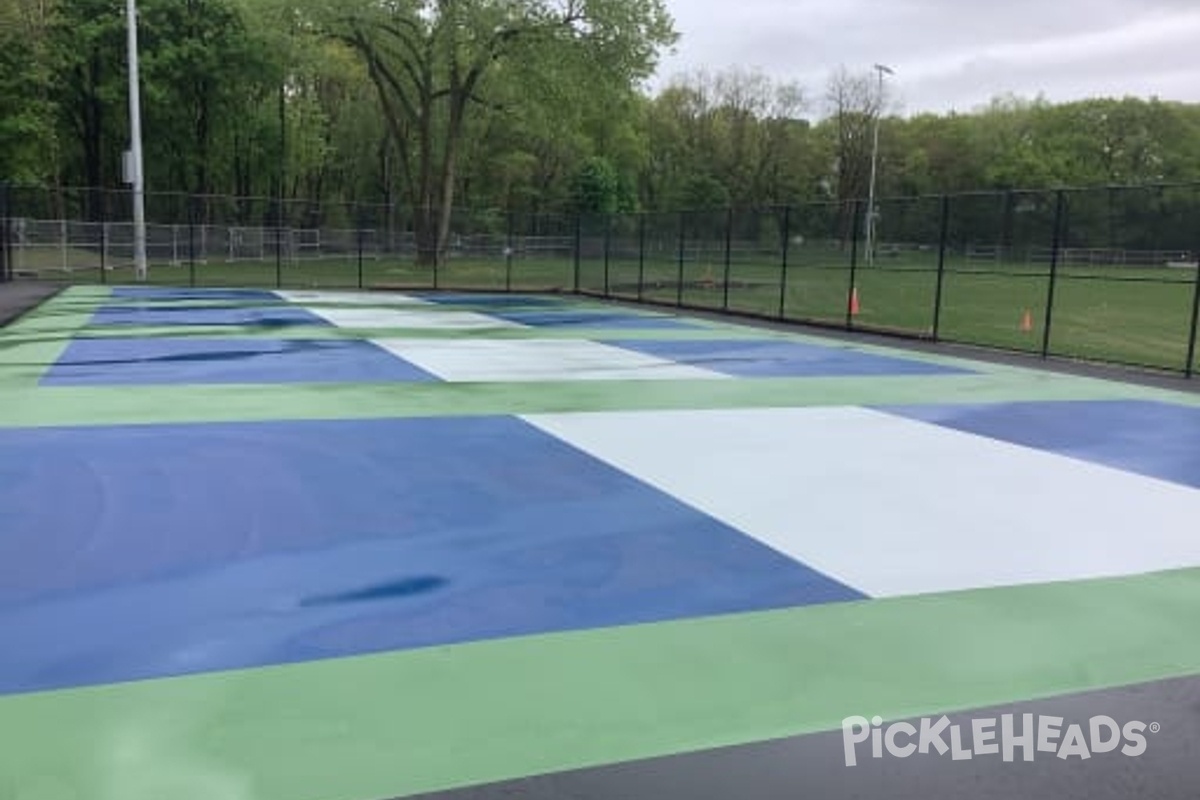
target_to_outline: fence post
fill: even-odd
[[[1185,368],[1185,376],[1190,379],[1195,376],[1196,372],[1195,364],[1197,355],[1197,339],[1200,334],[1200,267],[1198,267],[1193,296],[1193,304],[1190,328],[1190,337],[1188,346],[1187,361]]]
[[[686,212],[680,212],[678,249],[676,307],[682,307],[683,303],[683,290],[686,236]]]
[[[12,281],[14,277],[11,259],[10,234],[10,185],[6,182],[0,182],[0,283]]]
[[[1056,193],[1052,251],[1049,277],[1041,354],[1042,358],[1047,358],[1050,350],[1054,306],[1060,254],[1063,237],[1063,227],[1066,198],[1065,192],[1060,189]]]
[[[574,284],[573,291],[579,294],[581,286],[582,234],[582,211],[577,211],[575,217],[573,250],[574,272],[573,282]]]
[[[276,288],[281,288],[282,284],[282,259],[283,237],[284,233],[283,228],[283,200],[281,195],[277,203],[275,219],[276,224],[275,247]]]
[[[644,212],[639,215],[639,239],[638,250],[639,254],[638,267],[637,294],[637,299],[639,303],[643,302],[644,294],[645,258],[646,234],[646,215]]]
[[[59,233],[59,248],[60,264],[64,275],[70,274],[69,251],[69,236],[68,221],[65,217],[60,220],[58,225]]]
[[[101,199],[99,213],[100,241],[100,282],[103,286],[107,284],[107,275],[108,261],[107,257],[108,243],[107,202],[107,193],[102,190],[100,195]]]
[[[515,239],[515,230],[514,213],[510,210],[507,215],[507,225],[505,255],[506,259],[505,276],[505,293],[511,293],[512,289],[512,275],[514,251]]]
[[[780,285],[778,312],[778,318],[781,320],[785,318],[786,310],[786,298],[788,286],[788,279],[791,236],[790,230],[791,222],[791,206],[784,206],[782,228],[782,245]]]
[[[188,195],[187,203],[188,213],[188,251],[189,273],[189,286],[194,289],[196,285],[196,227],[197,209],[198,199],[193,195]]]
[[[932,331],[932,340],[937,343],[940,339],[940,331],[948,237],[948,230],[951,206],[949,195],[943,195],[941,205],[941,211],[940,232],[937,273],[935,292]]]
[[[435,241],[433,253],[432,269],[433,275],[432,286],[433,290],[437,291],[441,289],[441,277],[440,273],[442,261],[442,252],[443,246],[441,242],[440,230],[434,234]],[[418,243],[418,255],[420,252],[420,246]]]
[[[357,273],[357,287],[360,291],[364,289],[364,215],[360,204],[355,203],[354,208],[354,216],[356,224]]]
[[[723,291],[723,311],[727,312],[729,309],[729,303],[730,285],[732,261],[732,233],[734,218],[734,212],[732,207],[727,210],[725,232],[724,270]]]
[[[611,248],[612,222],[613,214],[608,212],[605,216],[604,245],[603,253],[604,265],[604,294],[605,298],[611,297],[610,284],[610,268]]]
[[[1195,364],[1198,344],[1197,339],[1200,334],[1200,265],[1197,265],[1196,278],[1194,291],[1187,360],[1185,368],[1185,376],[1190,379],[1196,374]],[[1200,252],[1196,258],[1200,261]]]
[[[851,261],[849,275],[849,288],[846,300],[845,317],[845,328],[851,331],[854,327],[856,283],[857,275],[859,238],[861,231],[862,200],[853,200]]]

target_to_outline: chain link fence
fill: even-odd
[[[1198,370],[1197,325],[1200,312],[1200,184],[976,193],[881,200],[870,210],[864,201],[809,203],[777,208],[636,214],[523,214],[497,210],[455,210],[444,232],[429,228],[441,215],[415,214],[396,206],[151,193],[146,196],[149,281],[174,285],[298,288],[371,288],[562,292],[1036,353],[1193,374]],[[124,284],[134,282],[134,235],[129,192],[0,186],[0,278]],[[867,249],[867,212],[873,213],[877,236]],[[442,240],[435,259],[418,243]]]

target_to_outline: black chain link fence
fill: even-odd
[[[154,283],[193,286],[434,289],[572,293],[682,308],[720,312],[1151,368],[1193,375],[1198,368],[1197,329],[1200,306],[1200,185],[1177,185],[973,193],[881,200],[873,210],[875,241],[866,241],[868,205],[863,201],[806,203],[787,207],[642,214],[523,214],[497,210],[455,210],[435,257],[417,243],[439,240],[426,221],[440,217],[386,205],[149,193],[146,197],[149,280]],[[0,280],[28,279],[124,284],[135,282],[131,194],[126,191],[0,186]]]

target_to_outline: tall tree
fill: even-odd
[[[141,0],[140,16],[145,127],[154,134],[147,137],[147,162],[159,168],[159,184],[206,195],[217,190],[220,183],[227,187],[232,167],[223,144],[239,117],[251,111],[250,100],[269,84],[268,63],[237,10],[228,0]]]
[[[838,200],[845,200],[864,197],[868,189],[874,125],[883,112],[887,99],[870,73],[852,73],[842,66],[831,76],[826,91],[826,102],[829,115],[829,123],[835,143],[835,171]]]
[[[441,259],[448,241],[462,146],[472,121],[492,106],[487,89],[494,72],[504,64],[532,58],[543,60],[549,52],[569,69],[581,63],[600,73],[619,75],[631,82],[650,76],[658,49],[674,39],[670,19],[661,0],[420,0],[384,3],[360,0],[337,11],[331,23],[338,36],[360,53],[377,88],[385,119],[397,143],[401,170],[413,210],[419,263],[434,264]],[[556,81],[554,74],[544,74],[542,80]]]
[[[55,106],[51,97],[52,67],[49,58],[48,32],[52,11],[50,0],[0,0],[0,179],[21,182],[37,182],[53,179],[57,163],[57,145],[54,120]]]
[[[61,116],[65,140],[78,142],[78,148],[64,153],[61,177],[66,182],[89,187],[102,187],[114,185],[121,151],[128,143],[127,118],[120,111],[127,95],[125,58],[125,23],[118,0],[61,0],[50,26],[50,61],[55,74],[51,95]],[[94,202],[86,212],[90,217],[100,212]]]
[[[803,90],[797,83],[773,81],[761,71],[733,68],[717,73],[698,71],[676,78],[658,97],[650,112],[652,151],[643,185],[668,204],[694,204],[704,197],[725,196],[727,201],[742,207],[779,204],[805,196],[811,188],[808,133],[811,127],[804,117],[808,104]]]

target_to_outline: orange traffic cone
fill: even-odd
[[[1029,333],[1033,331],[1034,327],[1031,309],[1026,309],[1022,317],[1020,325],[1020,331],[1024,333]]]
[[[850,312],[851,316],[858,316],[861,310],[860,303],[859,293],[856,287],[852,289],[850,300]]]

